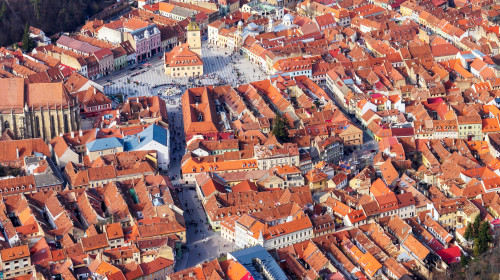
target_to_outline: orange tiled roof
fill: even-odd
[[[0,254],[3,262],[9,261],[22,258],[28,257],[30,256],[30,252],[28,246],[29,245],[21,245],[23,246],[14,247],[1,250]]]

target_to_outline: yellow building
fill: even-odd
[[[473,140],[474,141],[480,141],[483,139],[482,128],[482,118],[478,115],[474,115],[470,116],[457,116],[458,122],[458,135],[459,139],[466,139],[469,141]]]
[[[444,227],[448,229],[453,229],[465,227],[473,223],[476,216],[480,214],[480,210],[465,197],[459,197],[455,198],[446,200],[439,202],[434,203],[431,209],[431,213],[434,219],[436,219]]]
[[[186,28],[187,30],[187,42],[189,46],[189,49],[197,54],[201,57],[202,57],[201,43],[201,32],[199,27],[195,19],[195,15],[193,14],[191,21]]]
[[[173,48],[169,53],[165,54],[165,74],[170,75],[174,77],[192,77],[199,76],[203,75],[203,62],[199,55],[195,52],[191,51],[187,43],[178,46]]]
[[[313,169],[305,175],[308,184],[311,190],[327,189],[327,180],[328,176],[324,173],[321,171],[317,169]]]
[[[200,29],[193,17],[187,28],[187,43],[182,44],[173,48],[170,52],[165,54],[164,60],[165,64],[165,74],[175,77],[194,77],[203,75],[203,65],[201,45],[201,38]]]

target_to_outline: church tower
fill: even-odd
[[[187,41],[190,50],[196,53],[201,57],[202,56],[201,45],[201,32],[199,27],[197,23],[196,22],[195,14],[193,13],[191,18],[191,22],[188,24],[187,29]]]

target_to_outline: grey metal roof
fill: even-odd
[[[278,280],[286,280],[288,279],[285,274],[273,258],[267,251],[265,248],[260,245],[257,245],[252,247],[229,253],[227,256],[234,259],[246,268],[250,273],[254,279],[258,280],[265,279],[258,270],[261,270],[257,267],[260,266],[272,275],[273,279]]]
[[[79,52],[87,54],[92,54],[102,49],[97,47],[96,47],[87,43],[74,39],[64,35],[62,35],[57,41],[57,45],[64,46],[77,52]]]

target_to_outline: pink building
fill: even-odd
[[[107,75],[111,73],[114,69],[114,56],[112,51],[111,51],[107,48],[94,52],[94,55],[98,62],[99,66],[99,76]]]
[[[161,45],[160,31],[155,24],[151,23],[135,18],[131,18],[123,21],[123,31],[127,32],[131,34],[133,38],[132,44],[136,43],[135,44],[136,56],[136,60],[139,61],[145,60],[154,55],[160,51]]]

